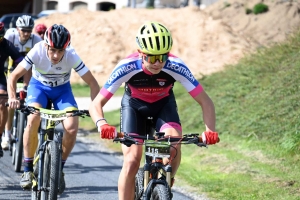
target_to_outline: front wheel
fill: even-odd
[[[11,145],[11,152],[12,160],[12,164],[15,165],[16,148],[16,146],[17,133],[18,123],[18,116],[19,112],[16,110],[14,111],[13,124],[12,140],[13,141]]]
[[[170,200],[172,199],[170,191],[168,186],[161,184],[156,184],[153,189],[152,191],[150,200]]]
[[[135,200],[140,200],[142,196],[144,189],[143,185],[144,183],[144,172],[143,168],[140,168],[138,171],[138,172],[135,177]]]
[[[19,113],[18,121],[17,136],[16,142],[15,149],[16,147],[15,152],[15,170],[16,172],[20,172],[21,170],[23,154],[23,136],[26,123],[26,116],[24,113],[20,112]],[[18,112],[17,110],[16,112]]]
[[[60,166],[59,159],[60,154],[58,145],[59,146],[57,142],[53,141],[51,141],[47,146],[44,159],[44,163],[43,182],[43,186],[41,186],[45,189],[46,187],[46,190],[41,192],[41,198],[43,199],[56,200],[57,198],[58,192],[59,170],[59,164]]]

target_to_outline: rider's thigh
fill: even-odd
[[[39,115],[31,114],[27,116],[27,128],[28,126],[30,130],[32,128],[37,129],[39,127],[41,118],[40,117]],[[41,105],[38,103],[32,103],[28,106],[36,107],[37,108],[41,108]]]
[[[138,169],[142,156],[143,150],[142,145],[131,145],[130,147],[126,147],[128,146],[122,144],[122,148],[124,160],[124,165],[135,166],[137,166],[137,170]]]
[[[182,134],[180,130],[179,132],[179,130],[174,128],[168,127],[169,128],[165,128],[161,130],[161,132],[165,132],[165,136],[181,136]]]

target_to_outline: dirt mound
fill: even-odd
[[[228,1],[229,7],[224,7],[224,1],[220,1],[210,6],[203,10],[193,7],[189,7],[178,9],[135,9],[127,8],[105,12],[98,11],[94,12],[83,10],[75,11],[68,14],[56,14],[36,20],[36,24],[40,23],[44,23],[49,26],[55,23],[64,25],[71,32],[72,38],[72,44],[85,63],[91,70],[97,79],[102,86],[112,70],[119,60],[136,51],[135,35],[140,25],[144,22],[150,20],[158,21],[166,25],[170,30],[173,36],[174,41],[174,45],[171,52],[181,58],[189,67],[196,77],[201,77],[202,74],[208,74],[222,70],[225,64],[232,64],[237,62],[245,53],[253,50],[260,46],[282,41],[286,38],[288,34],[300,26],[299,5],[297,2],[291,3],[284,1],[264,1],[269,7],[269,12],[258,15],[251,14],[245,15],[245,8],[252,6],[259,1],[239,1]],[[71,82],[81,82],[77,75],[73,73]]]

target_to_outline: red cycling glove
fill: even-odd
[[[206,131],[202,133],[202,136],[203,142],[210,145],[218,143],[220,140],[218,136],[218,134],[219,133],[210,131]]]
[[[100,137],[103,139],[112,139],[116,138],[117,134],[116,129],[115,127],[108,124],[105,124],[101,125],[98,129],[98,130],[100,133]]]

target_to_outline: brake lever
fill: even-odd
[[[137,144],[138,143],[134,140],[135,139],[125,134],[123,138],[117,138],[113,139],[113,142],[119,142],[127,146],[128,147],[129,147],[133,144]]]
[[[197,146],[201,147],[205,147],[208,148],[207,144],[203,143],[197,143]]]

